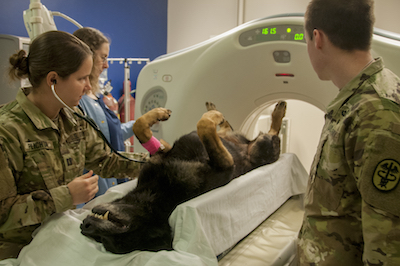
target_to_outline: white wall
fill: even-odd
[[[399,14],[400,8],[400,0],[375,0],[375,19],[376,17],[375,27],[378,28],[394,32],[400,34],[400,18]]]
[[[260,18],[278,14],[293,13],[304,13],[309,1],[310,0],[253,0],[245,1],[245,5],[244,20],[245,22]]]
[[[237,26],[237,13],[238,5],[236,0],[168,0],[168,26],[167,49],[168,53],[182,49],[193,45],[208,39],[213,36],[218,35]]]

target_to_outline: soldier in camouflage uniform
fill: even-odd
[[[54,213],[61,213],[93,198],[98,189],[97,183],[98,177],[93,172],[104,177],[124,178],[137,176],[141,164],[120,157],[113,153],[92,127],[82,119],[76,117],[55,98],[50,89],[51,85],[56,84],[57,92],[63,100],[79,114],[79,109],[75,107],[88,86],[92,63],[92,53],[84,43],[70,34],[62,32],[47,32],[37,37],[30,46],[30,53],[27,58],[22,50],[10,58],[10,62],[13,66],[10,73],[18,77],[27,75],[33,88],[20,90],[17,95],[16,100],[0,108],[0,258],[15,257],[23,246],[30,242],[32,233],[44,220]],[[91,170],[88,174],[82,175],[84,167]],[[131,156],[142,159],[140,154]]]
[[[373,59],[370,52],[370,46],[374,21],[373,12],[373,2],[368,0],[314,0],[309,3],[305,17],[305,26],[308,52],[315,71],[322,80],[330,80],[340,89],[339,93],[327,108],[324,127],[311,170],[305,202],[305,214],[302,228],[299,235],[298,254],[301,265],[400,265],[400,78],[384,67],[382,58]]]

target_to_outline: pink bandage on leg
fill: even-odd
[[[147,150],[148,150],[151,155],[155,154],[159,149],[161,145],[160,141],[156,138],[153,135],[152,138],[147,142],[142,144],[143,147]]]

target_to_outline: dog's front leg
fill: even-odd
[[[217,126],[225,121],[222,114],[216,110],[212,110],[205,113],[202,117],[197,124],[197,132],[199,137],[206,149],[208,153],[211,163],[218,168],[222,169],[226,169],[232,167],[234,163],[232,156],[225,147],[217,133]]]
[[[163,121],[168,120],[171,114],[171,110],[170,110],[163,108],[155,108],[146,113],[142,116],[138,118],[133,126],[133,131],[136,137],[142,144],[147,142],[152,138],[153,134],[150,128],[154,124],[159,121]]]

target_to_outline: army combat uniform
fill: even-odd
[[[302,228],[299,235],[298,253],[301,265],[400,265],[400,112],[400,79],[389,70],[384,68],[382,59],[378,58],[343,88],[328,107],[322,134],[310,173],[310,177],[305,202],[305,214]]]
[[[29,90],[20,90],[17,95],[16,100],[0,108],[0,254],[10,243],[17,243],[21,246],[26,245],[31,239],[31,233],[50,215],[74,208],[67,184],[77,177],[82,175],[85,167],[104,177],[124,178],[137,176],[141,164],[121,158],[110,152],[109,148],[93,129],[82,119],[76,117],[68,110],[64,108],[54,121],[42,113],[26,96]]]

